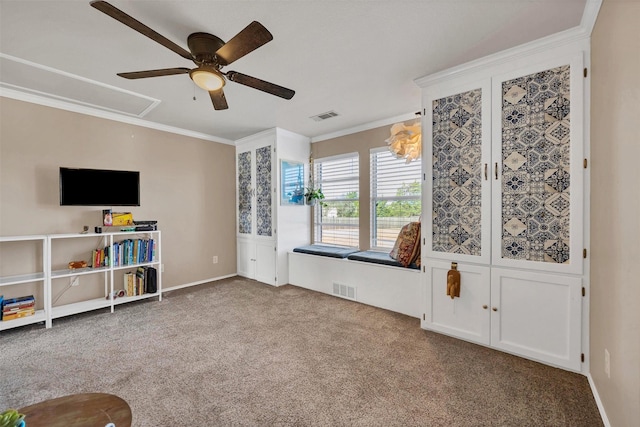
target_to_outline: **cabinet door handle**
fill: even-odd
[[[483,309],[487,309],[488,308],[488,304],[487,306],[486,304],[482,306]]]
[[[492,307],[492,310],[495,312],[499,311],[498,310],[498,308],[496,307]]]
[[[495,179],[498,180],[498,164],[496,161],[495,166]]]
[[[484,165],[484,179],[487,180],[488,180],[488,165],[486,162]]]

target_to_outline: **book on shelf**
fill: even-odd
[[[32,295],[14,298],[5,299],[0,296],[1,301],[0,306],[2,309],[0,312],[0,318],[2,321],[6,321],[24,317],[30,316],[35,314],[35,299]]]
[[[2,305],[3,309],[6,306],[19,303],[31,302],[35,301],[35,299],[33,295],[27,295],[29,296],[25,296],[13,298],[4,299]]]
[[[35,315],[35,308],[30,308],[32,309],[27,309],[19,311],[12,313],[3,313],[2,319],[3,321],[7,321],[16,319],[30,316]]]
[[[138,267],[136,271],[136,279],[137,295],[141,295],[145,293],[145,288],[144,271],[144,267]]]
[[[35,300],[31,300],[29,301],[25,301],[25,302],[8,305],[3,306],[2,311],[4,313],[13,312],[25,309],[34,307],[35,305]]]
[[[139,244],[140,240],[139,239],[135,239],[133,242],[133,259],[134,263],[138,264],[138,260],[137,256],[139,252]]]
[[[109,265],[108,254],[108,247],[103,249],[96,249],[92,251],[92,267],[97,268],[104,267]]]
[[[129,272],[124,274],[124,289],[126,293],[126,296],[134,296],[134,288],[133,290],[134,277],[133,273]]]

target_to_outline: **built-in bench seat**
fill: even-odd
[[[330,257],[335,258],[340,258],[344,259],[353,254],[358,252],[358,250],[354,248],[343,247],[326,245],[316,244],[308,245],[294,248],[293,252],[315,255]]]
[[[406,268],[385,253],[373,251],[359,251],[342,247],[335,247],[324,245],[311,245],[294,249],[289,255],[289,284],[333,295],[344,296],[337,293],[346,286],[352,288],[353,300],[370,305],[419,318],[421,307],[420,300],[421,296],[420,287],[422,277],[418,267]]]
[[[388,253],[384,252],[376,251],[368,250],[370,251],[363,251],[357,252],[350,254],[347,258],[351,260],[366,262],[383,265],[396,267],[405,268],[401,263],[391,257]],[[407,268],[416,269],[420,269],[415,263],[411,263]]]
[[[402,264],[390,256],[389,253],[371,250],[365,251],[359,251],[354,248],[315,244],[298,247],[293,249],[293,252],[322,256],[352,260],[377,264],[404,268]],[[407,268],[420,269],[414,262]]]

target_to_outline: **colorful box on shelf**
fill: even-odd
[[[132,213],[128,212],[113,212],[112,217],[112,225],[115,226],[130,226],[134,225]]]

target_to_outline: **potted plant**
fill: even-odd
[[[0,414],[0,427],[24,427],[25,425],[24,419],[25,415],[20,413],[14,409],[8,409]]]
[[[307,205],[314,206],[318,200],[319,201],[320,201],[325,198],[324,194],[320,188],[316,189],[312,187],[306,187],[306,191],[304,195]]]

